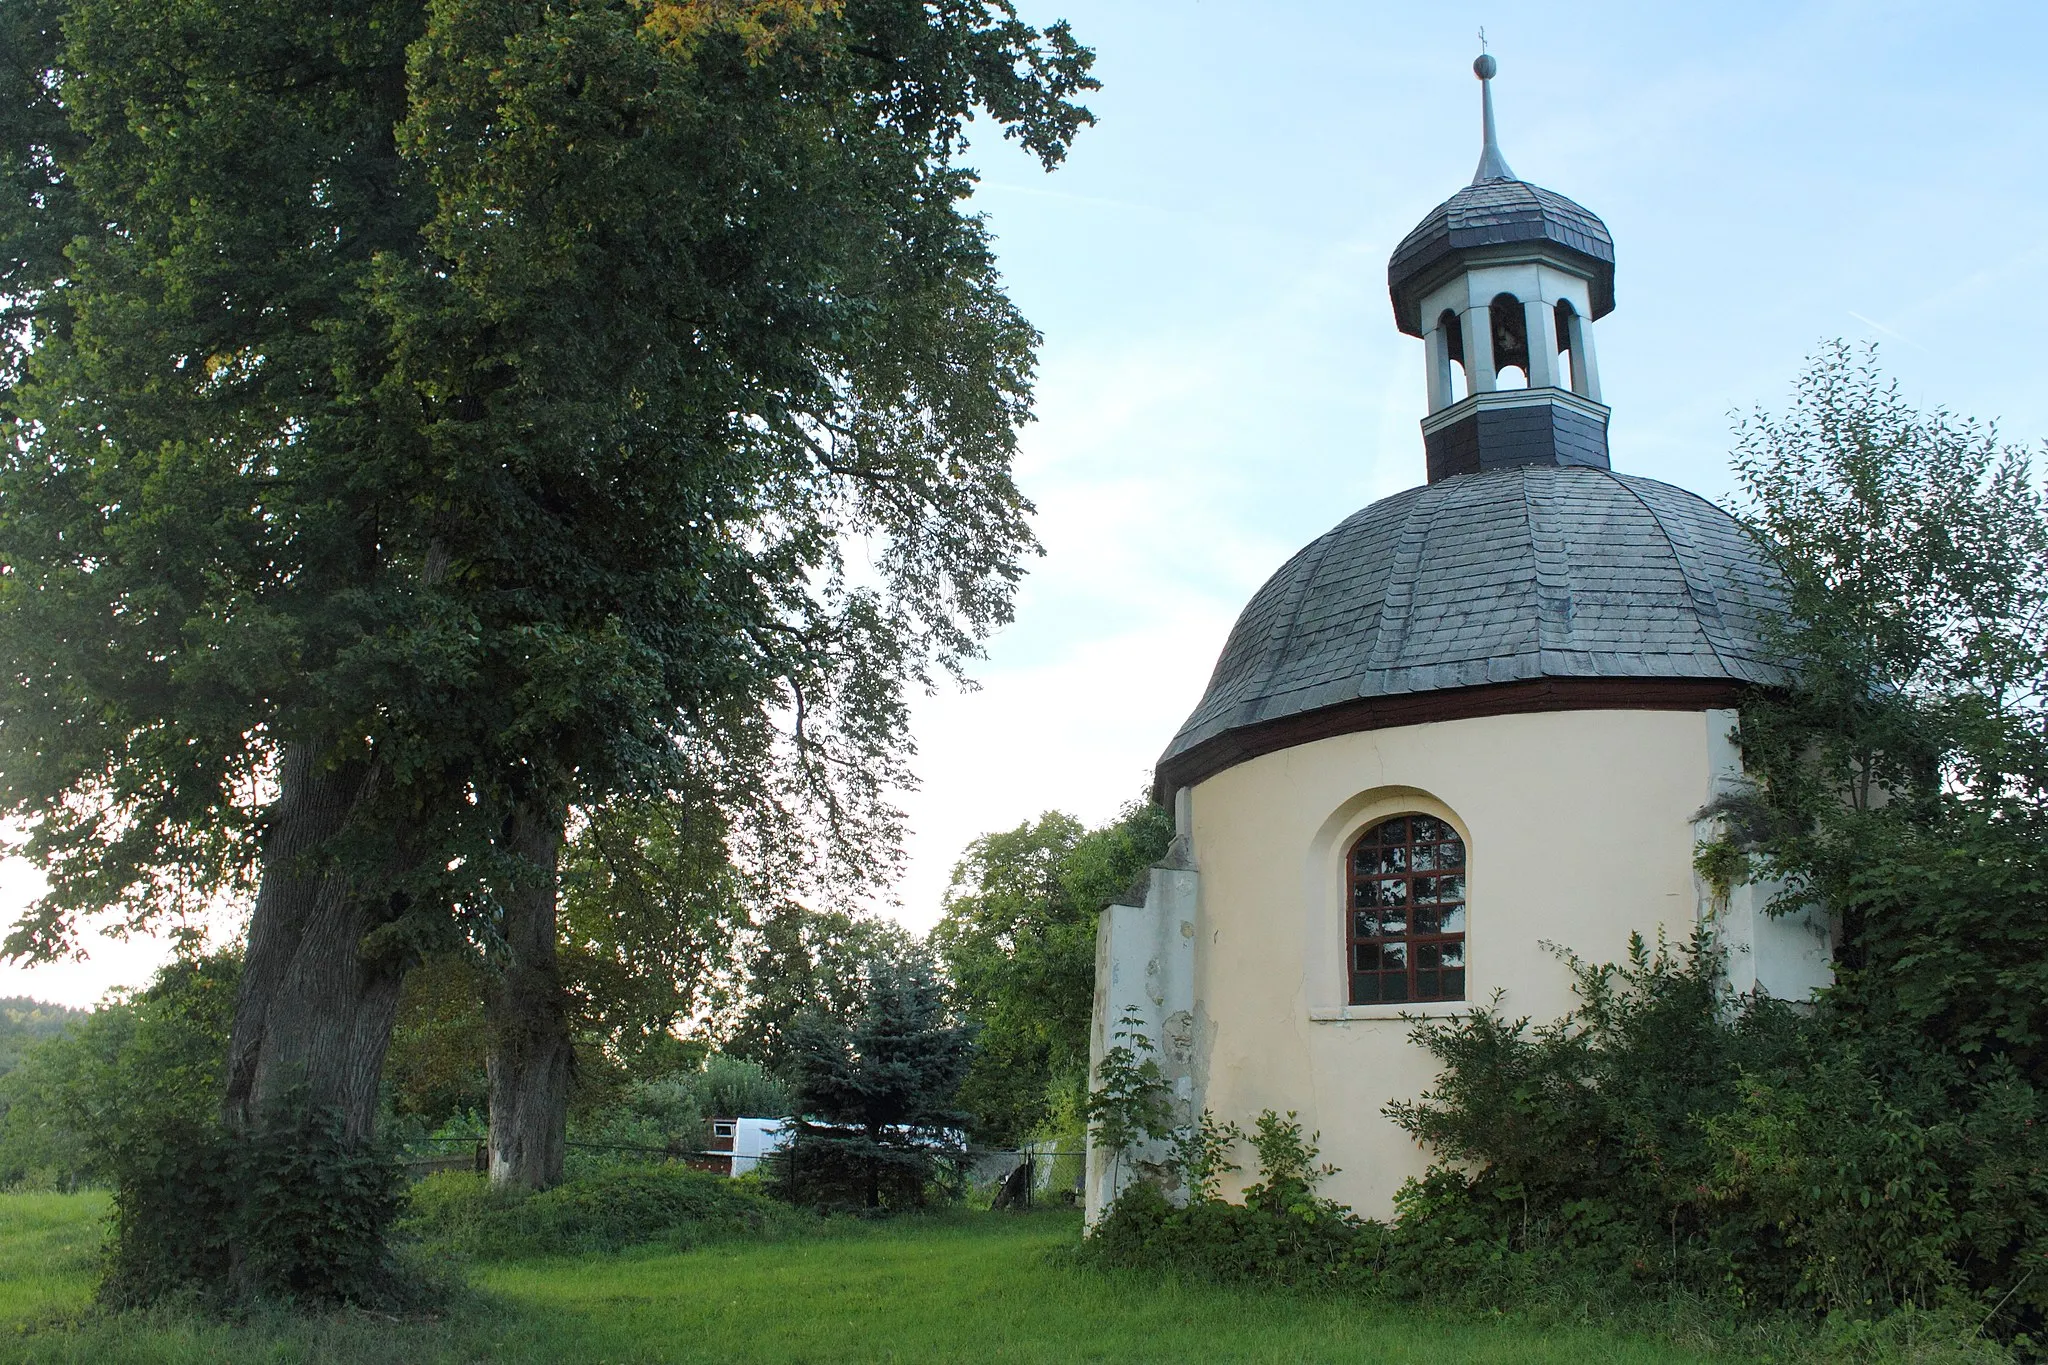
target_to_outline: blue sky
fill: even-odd
[[[1406,230],[1469,179],[1479,150],[1475,30],[1483,23],[1500,67],[1496,95],[1503,150],[1516,172],[1601,214],[1617,242],[1617,308],[1596,331],[1615,467],[1726,497],[1730,412],[1780,402],[1804,357],[1826,338],[1873,339],[1913,400],[1997,420],[2009,438],[2034,445],[2048,432],[2048,400],[2033,352],[2048,295],[2048,105],[2036,67],[2048,45],[2048,5],[2012,3],[1406,4],[1193,0],[1020,0],[1032,22],[1064,16],[1098,53],[1098,118],[1053,176],[994,140],[969,152],[1012,295],[1044,334],[1035,425],[1026,433],[1020,474],[1046,548],[970,694],[943,693],[916,708],[923,787],[903,800],[914,830],[898,914],[920,929],[936,917],[950,867],[967,840],[1056,806],[1099,821],[1144,787],[1151,763],[1196,700],[1237,608],[1285,557],[1356,508],[1421,480],[1421,344],[1395,332],[1385,292],[1385,259]],[[161,950],[148,943],[104,946],[87,965],[0,971],[0,990],[89,1003],[107,985],[140,980]],[[20,904],[33,883],[0,873],[0,909]]]

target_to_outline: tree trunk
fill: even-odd
[[[557,958],[557,877],[565,813],[557,806],[522,805],[507,822],[505,844],[520,866],[516,878],[501,897],[506,961],[485,991],[486,1020],[491,1040],[487,1064],[490,1094],[490,1174],[494,1188],[544,1189],[562,1181],[568,1097],[572,1071],[572,1047]]]
[[[251,1131],[288,1096],[340,1112],[349,1141],[368,1141],[374,1131],[382,1066],[393,1027],[405,965],[401,959],[368,959],[363,950],[365,936],[391,915],[390,897],[372,876],[336,863],[329,845],[377,780],[373,764],[360,761],[329,767],[308,744],[288,744],[279,767],[279,796],[272,806],[229,1046],[223,1116],[231,1131]]]

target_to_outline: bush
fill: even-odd
[[[1396,1241],[1536,1254],[1553,1268],[1621,1291],[1642,1280],[1735,1296],[1742,1304],[1807,1314],[1867,1316],[1973,1300],[2001,1334],[2037,1333],[2048,1295],[2048,1097],[2004,1059],[1970,1067],[1917,1030],[1876,1030],[1839,1014],[1832,1001],[1804,1012],[1763,999],[1731,999],[1718,989],[1718,961],[1702,937],[1678,952],[1635,945],[1621,966],[1573,965],[1582,1008],[1556,1024],[1533,1030],[1489,1011],[1419,1025],[1414,1036],[1444,1064],[1431,1093],[1389,1111],[1440,1158],[1429,1178],[1402,1196]]]
[[[221,956],[171,963],[134,999],[102,1006],[65,1033],[28,1047],[16,1068],[0,1078],[0,1184],[62,1189],[114,1179],[110,1159],[117,1144],[131,1137],[211,1125],[217,1114],[222,1062],[241,965],[236,957]]]
[[[428,1250],[442,1250],[489,1259],[616,1250],[652,1242],[679,1249],[721,1239],[772,1234],[802,1226],[804,1218],[762,1194],[756,1181],[737,1180],[672,1164],[618,1165],[534,1194],[493,1191],[484,1177],[467,1173],[438,1174],[416,1184],[402,1231]]]
[[[190,1123],[132,1135],[116,1144],[107,1162],[116,1186],[113,1230],[100,1297],[114,1307],[138,1306],[185,1295],[236,1303],[388,1303],[410,1299],[414,1292],[386,1252],[386,1234],[400,1206],[400,1174],[388,1151],[347,1141],[337,1114],[301,1105],[270,1115],[260,1132],[245,1137]]]
[[[1260,1283],[1312,1288],[1370,1287],[1384,1229],[1315,1194],[1315,1186],[1335,1169],[1317,1161],[1316,1135],[1304,1136],[1294,1114],[1279,1115],[1269,1110],[1259,1116],[1251,1141],[1259,1159],[1258,1178],[1237,1206],[1206,1195],[1209,1174],[1221,1168],[1219,1140],[1240,1136],[1233,1126],[1216,1127],[1206,1114],[1193,1128],[1194,1138],[1179,1144],[1184,1163],[1191,1158],[1201,1169],[1181,1172],[1181,1187],[1197,1192],[1185,1205],[1175,1206],[1156,1182],[1139,1180],[1127,1188],[1083,1244],[1082,1258],[1112,1265],[1161,1268],[1219,1283]]]
[[[785,1118],[794,1111],[794,1098],[790,1087],[755,1061],[716,1053],[706,1058],[701,1071],[680,1074],[686,1081],[700,1113],[707,1117]]]

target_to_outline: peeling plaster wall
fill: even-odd
[[[1111,904],[1100,913],[1097,942],[1096,986],[1090,1043],[1090,1076],[1094,1076],[1127,1011],[1138,1015],[1143,1033],[1156,1046],[1154,1057],[1171,1091],[1177,1123],[1185,1120],[1201,1109],[1199,1082],[1200,1027],[1194,992],[1199,876],[1185,861],[1185,837],[1177,839],[1168,863],[1150,869],[1141,905]],[[1091,1225],[1140,1163],[1157,1163],[1165,1157],[1164,1143],[1126,1154],[1121,1167],[1090,1138],[1086,1154],[1085,1215]]]

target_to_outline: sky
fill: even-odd
[[[2048,397],[2031,354],[2048,297],[2048,101],[2034,67],[2048,47],[2048,4],[2030,3],[1505,3],[1270,0],[1018,0],[1028,22],[1066,18],[1098,56],[1093,126],[1053,175],[993,137],[967,152],[1011,295],[1042,333],[1035,423],[1024,433],[1018,471],[1044,549],[967,692],[947,688],[914,707],[920,787],[900,799],[910,821],[907,868],[889,911],[920,931],[938,918],[952,867],[969,840],[1058,808],[1097,824],[1147,789],[1152,763],[1197,701],[1237,611],[1286,557],[1362,505],[1422,481],[1422,344],[1395,331],[1385,288],[1385,260],[1408,229],[1469,180],[1479,152],[1479,87],[1470,70],[1481,25],[1501,68],[1494,88],[1503,153],[1520,177],[1571,197],[1604,218],[1616,242],[1616,310],[1595,327],[1614,467],[1728,499],[1732,415],[1782,404],[1806,357],[1827,340],[1873,341],[1910,400],[1992,420],[2020,444],[2048,437]],[[86,962],[0,968],[0,991],[80,1005],[147,978],[166,950],[144,939],[94,942]],[[11,918],[37,890],[32,869],[0,863],[0,914]]]

